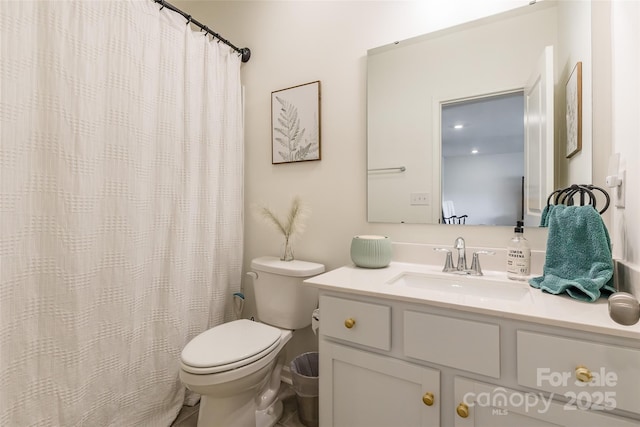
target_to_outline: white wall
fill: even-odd
[[[593,150],[592,135],[592,122],[593,118],[592,103],[587,101],[592,99],[592,49],[591,45],[592,37],[592,9],[590,1],[559,1],[558,6],[558,22],[570,22],[571,25],[558,25],[558,50],[556,54],[555,115],[556,131],[555,135],[556,147],[555,167],[557,188],[563,187],[573,184],[591,183],[593,179],[592,172]],[[582,150],[569,159],[566,158],[566,143],[567,139],[565,121],[565,86],[577,62],[582,62],[582,96],[584,101],[582,105]]]
[[[443,200],[453,200],[455,208],[456,215],[468,214],[467,223],[488,225],[499,224],[515,226],[521,212],[522,174],[524,167],[524,152],[492,155],[464,156],[449,157],[444,160],[443,189]]]
[[[413,2],[339,1],[305,1],[173,2],[240,46],[250,46],[253,58],[243,68],[243,81],[246,88],[245,184],[246,216],[245,267],[254,256],[266,254],[278,255],[281,240],[273,230],[250,214],[249,205],[263,203],[285,212],[292,196],[298,194],[311,205],[312,211],[305,234],[294,244],[297,258],[321,262],[331,269],[349,263],[349,244],[354,234],[373,233],[389,235],[394,241],[421,242],[451,245],[459,234],[463,234],[469,245],[505,246],[511,236],[512,227],[446,227],[434,225],[369,224],[366,219],[366,55],[368,49],[523,5],[528,1],[455,1],[442,0]],[[316,80],[322,81],[322,161],[280,165],[271,165],[270,96],[272,91]],[[544,230],[532,230],[528,234],[535,248],[544,248],[546,235]]]
[[[612,54],[612,110],[613,152],[620,153],[620,169],[626,171],[626,205],[624,209],[613,208],[614,232],[613,230],[614,257],[622,259],[640,269],[640,199],[638,189],[640,181],[640,102],[640,80],[639,76],[640,62],[640,1],[612,1],[611,20],[613,49]]]
[[[311,205],[313,211],[305,233],[295,245],[296,257],[324,263],[329,270],[349,263],[349,246],[352,235],[366,233],[386,234],[396,241],[428,243],[451,246],[458,235],[463,235],[470,246],[504,247],[512,235],[512,227],[369,224],[366,219],[366,54],[368,49],[526,4],[526,0],[488,1],[464,0],[439,0],[413,2],[339,1],[214,1],[174,1],[175,4],[192,14],[238,45],[251,47],[253,55],[250,62],[242,66],[243,81],[246,87],[246,175],[245,187],[246,213],[245,269],[253,257],[268,254],[278,255],[281,239],[269,227],[251,216],[249,208],[253,203],[264,202],[285,212],[292,195],[299,194]],[[270,96],[272,91],[316,80],[322,81],[322,161],[276,165],[271,165]],[[636,35],[616,34],[615,41],[624,44],[616,49],[615,79],[620,79],[616,88],[615,111],[617,133],[616,150],[622,153],[631,182],[638,182],[637,172],[632,172],[640,160],[638,152],[638,112],[637,99],[638,40]],[[639,255],[638,196],[632,191],[627,191],[627,209],[618,213],[613,241],[616,248],[625,248],[622,255],[637,264]],[[546,230],[530,229],[526,233],[534,249],[545,249]],[[637,16],[623,10],[616,22],[628,19],[633,29],[640,27]],[[594,161],[594,170],[601,171],[609,158],[601,153]],[[605,144],[609,136],[605,134],[593,145]],[[627,8],[637,8],[638,2],[628,2]],[[594,175],[593,182],[600,183],[605,178]],[[251,287],[246,283],[245,290],[250,297]],[[598,91],[599,82],[594,81],[594,91]]]

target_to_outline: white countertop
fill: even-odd
[[[368,269],[351,266],[345,266],[311,278],[304,281],[306,285],[329,291],[341,292],[422,304],[533,322],[548,325],[635,339],[640,339],[640,323],[630,326],[619,325],[609,317],[607,298],[601,298],[595,302],[585,302],[574,299],[566,295],[553,295],[532,287],[525,281],[521,282],[508,280],[504,272],[484,271],[484,276],[478,277],[457,276],[450,273],[441,273],[441,267],[432,265],[392,262],[389,266],[381,269]],[[401,286],[389,283],[405,272],[434,275],[442,278],[459,280],[461,284],[495,287],[514,287],[516,297],[505,299],[497,299],[489,296],[461,294],[420,287]]]

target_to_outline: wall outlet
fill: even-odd
[[[410,204],[413,205],[423,205],[427,206],[431,204],[431,200],[430,193],[416,192],[410,194]]]

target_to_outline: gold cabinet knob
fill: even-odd
[[[575,370],[576,378],[581,382],[587,383],[591,382],[591,381],[593,377],[591,371],[586,367],[582,365],[578,366],[577,366]]]
[[[354,327],[356,323],[355,319],[351,318],[349,318],[345,320],[344,324],[346,328],[350,329]]]
[[[434,403],[434,394],[430,392],[426,392],[423,396],[422,399],[423,403],[428,406],[432,406]]]
[[[469,409],[468,405],[464,403],[460,403],[456,408],[456,414],[462,418],[467,418],[469,415]]]

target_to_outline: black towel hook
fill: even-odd
[[[610,198],[609,194],[605,190],[600,187],[599,187],[592,185],[587,185],[585,186],[592,190],[597,190],[601,192],[604,196],[606,200],[605,205],[602,210],[599,211],[600,214],[604,213],[608,208],[610,204]]]
[[[561,204],[569,206],[573,206],[575,203],[574,198],[579,195],[579,203],[581,206],[590,205],[597,210],[597,199],[592,190],[597,190],[602,192],[606,200],[605,205],[599,212],[601,214],[607,210],[610,204],[610,198],[607,192],[601,188],[590,184],[572,184],[571,186],[553,191],[547,198],[547,206],[550,206],[553,199],[553,204]]]
[[[585,193],[589,196],[588,204],[596,208],[596,199],[592,192],[587,187],[580,185],[573,184],[565,191],[561,199],[561,204],[565,204],[569,206],[573,206],[575,204],[574,200],[574,196],[579,195],[580,199],[579,200],[581,206],[585,206]]]

